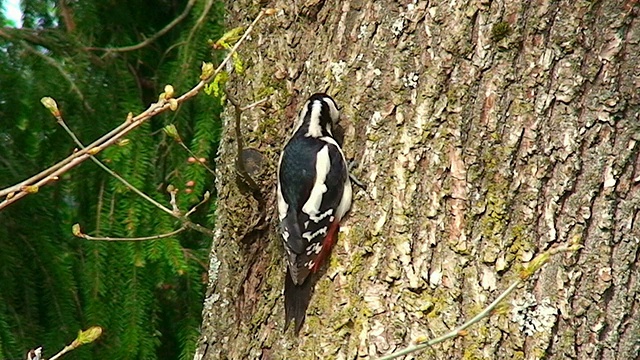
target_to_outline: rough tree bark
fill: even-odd
[[[233,94],[244,106],[268,96],[265,104],[242,113],[242,132],[251,164],[251,171],[265,198],[266,219],[261,222],[258,202],[236,182],[233,112],[230,108],[217,163],[218,214],[201,338],[195,359],[339,359],[374,358],[407,345],[418,336],[437,336],[457,326],[490,303],[537,253],[572,241],[585,247],[576,253],[559,255],[508,300],[511,307],[474,326],[467,335],[438,345],[414,358],[559,359],[636,359],[640,354],[640,287],[637,261],[640,251],[640,161],[638,154],[640,135],[640,32],[637,1],[466,0],[408,1],[276,1],[260,5],[279,9],[278,15],[263,20],[240,52],[247,71],[229,83]],[[300,337],[283,332],[283,251],[276,230],[274,183],[278,156],[300,106],[312,92],[327,90],[341,106],[345,153],[359,163],[353,172],[368,185],[367,193],[359,189],[323,278],[317,284]],[[256,1],[228,1],[229,26],[248,24],[260,10]]]

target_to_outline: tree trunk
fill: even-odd
[[[239,51],[247,69],[228,84],[244,106],[268,96],[267,103],[243,112],[241,129],[246,146],[261,153],[244,151],[256,166],[252,172],[265,198],[266,219],[262,222],[258,202],[236,182],[236,145],[233,109],[229,107],[217,164],[218,214],[197,359],[336,359],[375,358],[411,344],[415,338],[440,336],[478,313],[515,280],[523,266],[541,252],[565,243],[583,244],[581,251],[558,255],[507,300],[510,307],[471,327],[467,334],[416,354],[415,358],[455,359],[634,359],[640,357],[640,276],[636,262],[640,253],[640,161],[638,154],[640,135],[640,30],[638,1],[519,1],[368,1],[274,1],[279,13],[262,21]],[[309,95],[320,90],[330,93],[341,108],[345,153],[359,164],[351,171],[368,186],[367,192],[355,188],[353,208],[342,224],[339,240],[314,292],[300,336],[283,332],[283,287],[285,267],[282,245],[276,231],[275,184],[279,154],[294,124],[296,113]],[[229,27],[248,24],[258,13],[255,1],[228,1]]]

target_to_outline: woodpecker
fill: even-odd
[[[287,268],[284,291],[285,303],[285,331],[291,320],[295,320],[295,334],[299,333],[305,317],[306,309],[309,303],[311,286],[309,275],[318,271],[337,239],[340,221],[350,208],[352,199],[352,188],[347,163],[341,148],[333,134],[333,125],[339,120],[339,113],[335,101],[325,93],[316,93],[309,98],[299,113],[297,122],[291,135],[282,152],[278,168],[277,200],[280,225],[279,229],[284,245]]]

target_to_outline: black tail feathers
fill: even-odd
[[[284,293],[285,301],[285,322],[284,331],[286,331],[291,321],[294,320],[295,324],[295,334],[298,335],[303,324],[310,301],[312,285],[313,281],[311,280],[312,276],[308,276],[301,285],[295,285],[288,270],[286,274]]]

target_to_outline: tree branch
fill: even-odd
[[[0,190],[0,197],[5,197],[0,203],[0,210],[28,195],[37,192],[41,187],[58,180],[60,175],[77,166],[96,154],[108,147],[152,117],[169,110],[197,95],[204,87],[214,79],[217,74],[221,72],[240,46],[246,39],[260,19],[266,15],[270,15],[276,12],[272,9],[263,9],[254,20],[217,68],[213,71],[213,65],[204,63],[201,79],[193,88],[171,101],[164,99],[152,104],[141,113],[135,116],[131,112],[124,123],[103,136],[86,147],[76,152],[45,170],[19,183],[4,189]],[[201,226],[194,224],[195,230],[202,231]]]
[[[83,238],[87,240],[98,241],[144,241],[160,239],[172,237],[187,229],[184,226],[176,230],[168,233],[150,236],[142,237],[121,238],[107,237],[96,237],[81,233],[75,234],[77,236]]]
[[[91,51],[118,52],[127,52],[137,50],[147,46],[154,42],[169,31],[188,16],[189,13],[196,1],[194,0],[189,0],[183,12],[172,21],[159,31],[152,36],[139,43],[134,45],[114,48],[87,47],[84,49]]]
[[[72,91],[76,94],[87,110],[93,112],[93,110],[85,100],[85,98],[83,94],[72,78],[57,61],[41,52],[35,49],[29,45],[24,41],[20,41],[20,44],[31,53],[41,58],[50,65],[57,69],[58,71],[63,77],[70,85]]]
[[[171,210],[159,203],[157,201],[138,189],[121,176],[110,169],[95,157],[89,153],[91,160],[97,165],[110,175],[115,178],[122,183],[128,188],[144,199],[160,209],[165,212],[171,215],[175,215],[174,211]],[[62,117],[58,111],[56,118],[58,123],[81,149],[86,150],[86,148],[80,141],[77,137],[65,123]]]
[[[171,124],[164,127],[163,130],[167,136],[171,137],[174,141],[178,143],[187,153],[193,157],[194,161],[202,165],[211,174],[215,177],[215,172],[210,168],[206,164],[206,163],[185,145],[180,136],[175,125]]]
[[[206,3],[201,15],[198,19],[195,24],[192,28],[187,38],[186,43],[190,42],[194,34],[197,30],[202,24],[206,18],[209,12],[213,6],[214,1],[212,0],[207,0],[207,3]]]
[[[58,2],[58,6],[66,28],[67,32],[74,32],[76,27],[75,21],[73,20],[73,16],[72,11],[67,1],[65,0],[59,0]]]
[[[174,208],[172,211],[134,186],[121,176],[106,166],[89,152],[90,159],[110,175],[118,180],[135,193],[158,208],[181,221],[184,227],[190,228],[204,233],[213,236],[213,231],[198,224],[191,222],[188,217],[198,206],[209,199],[209,192],[205,193],[204,200],[199,203],[185,215],[182,214],[173,201],[171,202]],[[53,111],[57,121],[64,129],[81,149],[86,150],[86,148],[66,124],[59,111]],[[45,98],[46,100],[42,99],[44,104],[45,100],[50,107],[55,101],[50,98]],[[173,192],[172,196],[176,195]]]

